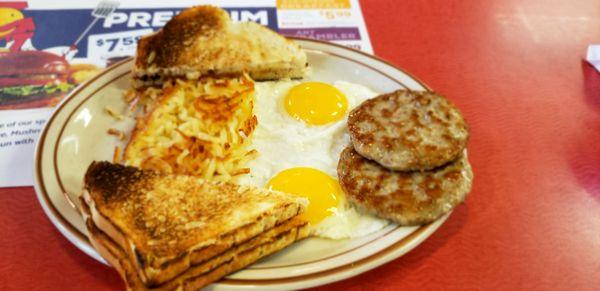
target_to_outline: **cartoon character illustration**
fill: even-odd
[[[5,40],[9,45],[9,50],[12,52],[20,51],[23,49],[34,49],[31,43],[31,38],[34,34],[35,26],[33,19],[29,17],[25,18],[21,10],[28,7],[27,2],[0,2],[0,40]],[[0,49],[5,51],[8,49]]]

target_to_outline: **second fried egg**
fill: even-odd
[[[258,120],[258,126],[252,136],[252,147],[258,151],[258,157],[247,164],[250,169],[250,173],[238,179],[238,183],[268,188],[306,197],[311,202],[304,216],[311,224],[313,235],[335,239],[358,237],[374,232],[386,226],[388,222],[360,212],[347,202],[337,180],[337,165],[341,151],[350,141],[346,126],[348,111],[378,94],[366,87],[348,82],[338,81],[331,84],[316,82],[280,81],[255,83],[256,101],[254,112]]]

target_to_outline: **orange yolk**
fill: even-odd
[[[322,125],[339,120],[345,115],[348,107],[348,102],[344,94],[334,87],[328,84],[319,82],[305,82],[297,85],[291,88],[284,100],[284,106],[289,115],[298,120],[301,120],[310,125]]]
[[[302,167],[287,169],[278,173],[267,183],[266,187],[270,189],[292,194],[307,198],[310,202],[307,209],[301,216],[311,224],[315,225],[335,212],[343,196],[341,188],[337,180],[323,172],[312,168]]]

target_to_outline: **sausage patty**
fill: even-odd
[[[473,174],[470,166],[464,154],[459,155],[458,159],[441,167],[428,171],[399,172],[389,170],[372,161],[361,156],[352,147],[347,147],[341,154],[337,170],[339,181],[349,201],[368,212],[380,217],[392,220],[400,225],[419,225],[433,221],[454,208],[457,204],[462,202],[471,189]]]
[[[469,134],[467,125],[457,108],[444,97],[434,92],[423,92],[400,90],[388,94],[384,94],[364,102],[351,112],[348,119],[348,126],[352,142],[357,152],[389,169],[405,171],[410,170],[426,170],[435,168],[445,164],[457,158],[466,146]]]

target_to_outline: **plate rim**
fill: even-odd
[[[345,279],[367,271],[397,258],[410,251],[426,239],[442,225],[452,212],[450,212],[433,222],[419,227],[405,237],[378,251],[352,263],[313,273],[283,278],[271,279],[239,279],[225,278],[213,285],[220,287],[251,287],[272,288],[277,287],[296,288],[300,287],[307,288]],[[82,233],[64,217],[50,197],[44,182],[41,166],[46,136],[59,112],[84,89],[104,75],[126,63],[131,62],[132,56],[115,64],[103,70],[91,79],[80,85],[72,91],[60,102],[46,123],[36,144],[34,160],[34,186],[38,200],[47,216],[56,228],[72,243],[86,254],[105,264],[105,260],[97,254],[90,244],[86,235]],[[299,42],[312,42],[327,46],[331,46],[357,53],[374,61],[382,63],[401,72],[410,78],[426,90],[431,91],[429,86],[402,68],[374,55],[338,44],[318,40],[296,37],[287,37]],[[62,193],[68,204],[74,206],[67,193]],[[70,111],[71,116],[84,101],[83,101]],[[366,65],[382,74],[388,76],[380,70]],[[65,123],[71,118],[66,117]]]

